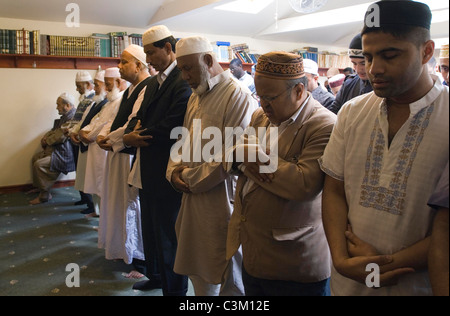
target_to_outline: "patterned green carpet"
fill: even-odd
[[[87,219],[80,212],[86,206],[74,206],[74,202],[79,199],[79,193],[72,188],[52,189],[53,198],[49,203],[36,206],[29,206],[27,202],[37,196],[20,193],[0,195],[0,296],[162,296],[162,290],[143,292],[132,290],[132,285],[137,281],[126,279],[123,275],[131,271],[131,266],[126,265],[123,261],[109,261],[104,258],[104,250],[97,248],[97,232],[95,228],[98,224],[98,219]],[[79,279],[79,287],[68,287],[76,284]]]

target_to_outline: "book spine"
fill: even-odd
[[[0,54],[4,54],[5,53],[4,44],[4,30],[1,29],[0,32]]]

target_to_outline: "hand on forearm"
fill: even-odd
[[[79,133],[79,139],[85,144],[89,144],[94,142],[92,140],[88,138],[89,133],[82,130]]]
[[[148,141],[154,138],[152,137],[154,136],[144,136],[140,135],[145,132],[146,130],[147,129],[142,129],[141,125],[141,121],[138,121],[137,124],[132,132],[123,136],[123,142],[126,146],[131,147],[139,148],[142,147],[148,147],[149,145]]]
[[[70,138],[73,144],[75,145],[79,145],[80,143],[79,137],[78,134],[72,134],[74,133],[70,134]]]
[[[109,139],[108,137],[100,136],[97,139],[97,143],[99,146],[101,148],[106,151],[112,151],[112,145],[108,143]]]
[[[189,186],[184,181],[182,178],[182,174],[183,170],[187,169],[187,166],[179,166],[173,171],[171,179],[171,182],[175,189],[176,189],[181,192],[186,193],[191,193]]]

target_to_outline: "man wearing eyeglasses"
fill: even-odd
[[[236,158],[232,168],[227,164],[228,172],[239,174],[235,198],[234,211],[229,225],[227,247],[227,257],[231,258],[242,244],[243,258],[243,279],[246,296],[329,296],[329,283],[331,259],[321,219],[321,195],[324,179],[318,160],[326,147],[337,116],[329,111],[313,98],[307,90],[308,83],[304,70],[302,56],[282,52],[274,52],[261,56],[256,69],[255,83],[261,106],[253,115],[249,129],[257,130],[258,144],[251,143],[251,136],[245,133],[234,149]],[[269,139],[271,150],[267,152],[267,157],[259,157],[256,162],[251,162],[249,152],[259,145],[263,144]],[[269,165],[267,159],[278,160],[276,170],[266,171],[261,167]],[[244,161],[239,161],[237,152],[244,147]],[[278,153],[274,152],[273,148],[278,148]]]

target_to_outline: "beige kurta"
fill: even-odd
[[[178,239],[178,247],[174,269],[176,273],[184,275],[198,275],[206,282],[212,284],[220,284],[228,262],[226,258],[226,244],[228,223],[233,210],[232,202],[234,197],[235,178],[226,172],[221,162],[207,162],[202,159],[198,162],[184,162],[176,163],[171,159],[168,164],[167,177],[169,181],[175,168],[183,164],[189,168],[181,174],[193,193],[183,195],[181,208],[176,225],[176,231]],[[201,132],[210,127],[217,127],[225,137],[225,127],[240,127],[244,130],[250,122],[251,116],[258,104],[252,97],[249,90],[244,88],[232,77],[230,72],[226,71],[210,80],[208,92],[201,96],[193,94],[189,102],[184,124],[189,131],[191,138],[191,155],[194,151],[193,144],[200,139],[193,139],[194,133],[194,120],[201,119]],[[211,140],[202,140],[201,145],[202,149]],[[226,140],[222,138],[222,145]]]

